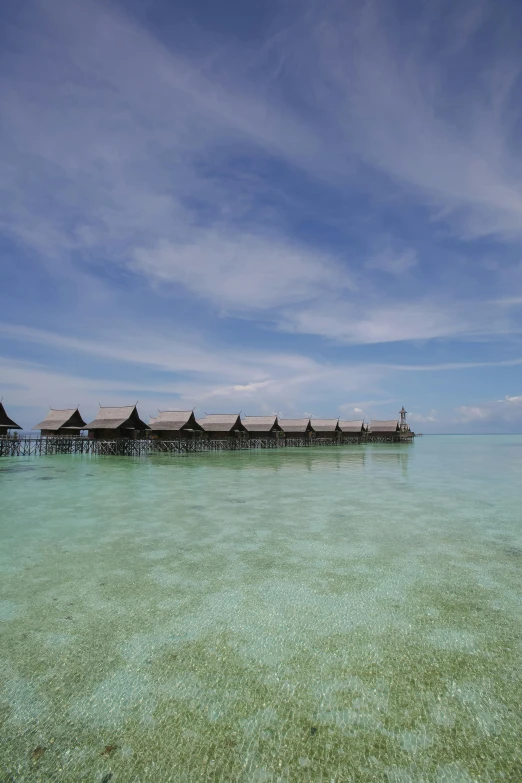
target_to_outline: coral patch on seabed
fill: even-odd
[[[112,744],[114,745],[107,745],[103,751],[101,755],[103,756],[107,756],[111,755],[114,751],[118,749],[118,745]]]

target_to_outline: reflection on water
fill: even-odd
[[[157,457],[149,459],[68,457],[4,460],[0,465],[1,515],[0,594],[0,765],[6,780],[41,781],[249,781],[384,781],[496,781],[521,779],[521,554],[519,470],[522,463],[522,438],[424,438],[416,443]]]
[[[395,465],[399,470],[402,476],[407,476],[408,463],[411,449],[415,447],[413,442],[400,444],[372,444],[368,448],[372,463],[376,466],[380,463],[387,466]]]
[[[368,447],[354,445],[349,448],[345,447],[314,447],[256,450],[239,452],[241,458],[237,460],[238,452],[209,452],[204,454],[204,460],[208,466],[215,470],[222,470],[243,472],[253,468],[260,471],[275,471],[286,470],[292,472],[296,470],[322,470],[330,472],[344,466],[349,469],[365,463],[368,456]],[[150,458],[150,462],[157,465],[172,465],[173,461],[182,462],[184,466],[198,471],[202,469],[202,455],[197,453],[183,453],[174,456],[154,455]],[[394,444],[389,447],[400,449],[399,445]]]

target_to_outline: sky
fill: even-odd
[[[522,432],[522,4],[516,0],[271,0],[260,3],[200,0],[4,0],[0,30],[0,393],[8,413],[28,430],[52,408],[79,407],[86,420],[93,418],[99,405],[137,404],[144,420],[158,411],[195,408],[197,412],[378,419],[394,418],[403,404],[417,432]]]

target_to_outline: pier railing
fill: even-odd
[[[0,457],[29,456],[42,456],[60,454],[86,454],[104,456],[144,456],[156,454],[173,454],[229,450],[271,449],[278,448],[334,446],[353,445],[371,442],[378,442],[383,440],[365,433],[362,437],[352,436],[343,436],[338,439],[322,438],[253,438],[249,439],[232,437],[227,437],[219,439],[193,438],[170,440],[161,440],[149,438],[138,440],[123,438],[111,440],[102,440],[80,437],[69,438],[65,437],[45,437],[41,438],[21,437],[0,437]]]

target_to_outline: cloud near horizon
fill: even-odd
[[[202,5],[157,3],[147,11],[125,2],[28,0],[23,6],[10,5],[0,40],[0,92],[4,121],[0,137],[2,282],[4,289],[1,392],[18,389],[11,405],[32,408],[83,393],[88,405],[102,391],[114,402],[137,391],[156,403],[167,394],[191,406],[210,399],[216,405],[338,415],[353,396],[374,401],[368,415],[388,399],[392,416],[403,401],[428,428],[441,429],[458,414],[463,428],[486,422],[470,410],[491,410],[489,401],[522,392],[519,349],[522,291],[522,164],[519,139],[522,60],[517,37],[522,11],[515,2],[443,2],[407,9],[398,3],[291,3],[238,10],[224,3],[218,18]],[[517,426],[517,417],[500,416],[492,422],[507,430]]]
[[[468,405],[458,406],[456,421],[465,424],[475,423],[496,424],[500,425],[505,423],[512,424],[518,424],[522,423],[522,395],[512,396],[506,395],[504,399],[492,401],[488,401],[481,405]]]

